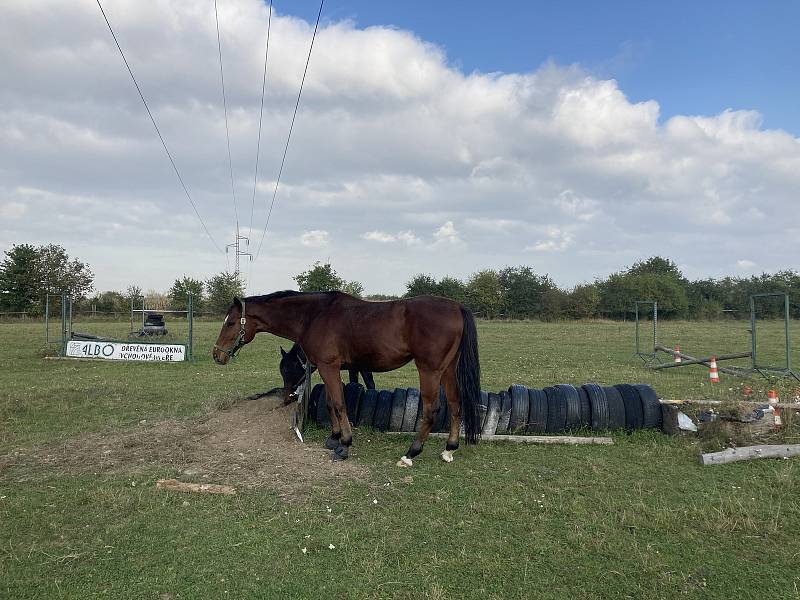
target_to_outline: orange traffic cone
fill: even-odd
[[[675,346],[674,362],[677,363],[681,363],[682,361],[680,354],[680,349],[679,344]]]
[[[710,369],[709,373],[710,383],[718,383],[720,380],[715,356],[712,356],[709,362]]]
[[[779,400],[778,395],[776,390],[772,389],[771,388],[768,392],[768,402],[769,404],[774,406],[774,405],[778,404]]]

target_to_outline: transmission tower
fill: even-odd
[[[249,238],[241,235],[237,231],[234,242],[226,245],[226,254],[232,251],[234,255],[234,272],[237,277],[240,275],[240,257],[245,256],[252,260],[252,255],[249,251]]]

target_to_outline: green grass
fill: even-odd
[[[0,598],[159,598],[163,593],[177,597],[350,598],[799,598],[800,486],[796,461],[756,461],[716,467],[698,466],[696,441],[649,432],[615,435],[614,447],[562,447],[485,444],[460,450],[451,466],[437,459],[442,440],[432,441],[410,471],[393,466],[410,440],[360,430],[353,459],[370,468],[366,479],[345,481],[334,487],[311,487],[302,499],[287,504],[271,489],[246,490],[234,497],[168,494],[154,490],[154,479],[177,474],[169,468],[146,465],[130,473],[70,473],[44,464],[0,470]],[[278,385],[278,340],[262,334],[227,367],[215,366],[208,355],[219,325],[196,324],[196,362],[174,365],[59,361],[39,358],[42,324],[0,324],[0,453],[97,431],[123,429],[145,420],[202,415],[219,403]],[[497,390],[516,382],[532,386],[593,381],[609,383],[647,381],[664,397],[739,397],[739,381],[724,376],[722,385],[710,387],[706,370],[694,366],[652,373],[632,357],[632,324],[587,321],[583,323],[479,322],[484,389]],[[692,354],[747,350],[747,323],[663,323],[661,340]],[[381,388],[416,384],[416,371],[410,366],[375,378]],[[128,323],[95,323],[96,332],[118,337],[128,331]],[[320,444],[325,433],[312,431],[308,444]],[[761,394],[767,383],[756,379],[750,384]],[[792,392],[788,382],[782,382],[782,397]]]

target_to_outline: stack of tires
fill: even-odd
[[[589,383],[579,387],[564,384],[538,389],[515,385],[497,393],[482,391],[479,407],[482,434],[551,434],[580,429],[602,431],[618,429],[662,428],[662,408],[654,390],[647,384],[603,386]],[[397,388],[393,390],[365,390],[361,384],[351,383],[344,386],[344,397],[349,419],[356,426],[370,426],[382,431],[398,431],[411,432],[418,431],[423,412],[420,392],[415,388]],[[309,416],[321,426],[330,425],[324,384],[318,384],[312,390],[309,408]],[[450,419],[444,391],[440,390],[440,410],[436,413],[432,432],[449,431]]]

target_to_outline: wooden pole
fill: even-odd
[[[490,442],[499,441],[506,441],[518,443],[541,444],[580,444],[603,445],[613,445],[613,439],[609,437],[556,436],[515,435],[507,434],[490,434],[481,436],[481,441],[486,441]],[[449,437],[448,433],[440,432],[442,433],[431,433],[429,437],[433,437],[445,439]],[[386,432],[395,435],[412,435],[412,432]],[[463,433],[460,437],[464,437]]]
[[[683,359],[683,363],[669,363],[670,366],[679,366],[687,364],[701,364],[710,367],[709,360],[701,360],[687,354],[675,351],[660,345],[656,345],[655,349],[669,354],[675,356],[679,356]],[[741,371],[728,367],[718,367],[718,371],[740,377],[746,376]],[[694,363],[690,363],[687,361],[698,361]]]
[[[706,357],[706,358],[681,360],[683,361],[679,363],[666,363],[653,366],[652,368],[657,370],[661,369],[678,367],[695,364],[704,364],[709,363],[712,357]],[[716,361],[730,360],[742,358],[746,358],[751,356],[751,352],[739,353],[716,356]],[[682,353],[672,351],[673,355],[678,354],[683,359]]]
[[[704,465],[723,464],[740,461],[764,458],[788,458],[794,456],[800,456],[800,444],[792,445],[762,445],[728,449],[720,452],[702,454],[700,457],[700,464]]]

